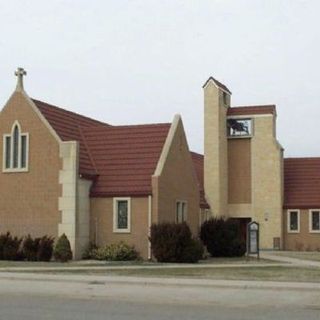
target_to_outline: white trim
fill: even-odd
[[[173,140],[179,124],[181,121],[181,116],[176,114],[171,125],[164,145],[159,159],[157,165],[156,169],[154,173],[154,176],[160,176],[163,170],[164,165],[168,156]]]
[[[309,233],[320,233],[320,229],[316,230],[312,229],[312,213],[314,212],[318,212],[319,214],[319,220],[320,218],[320,209],[309,209]]]
[[[149,239],[150,239],[151,234],[152,216],[152,197],[150,194],[148,197],[148,260],[151,260],[152,256],[151,249],[151,243]]]
[[[115,197],[117,198],[113,198],[113,232],[116,233],[130,233],[131,231],[131,198],[129,197]],[[116,226],[118,226],[118,220],[117,203],[120,201],[127,201],[128,215],[128,225],[126,229],[120,229]]]
[[[287,232],[290,233],[300,233],[300,210],[298,209],[289,209],[291,210],[287,210]],[[296,230],[291,230],[290,227],[290,213],[292,212],[296,212],[298,213],[297,216],[298,229]]]
[[[20,92],[23,96],[24,96],[31,107],[40,119],[50,132],[59,143],[63,142],[59,136],[53,128],[48,121],[43,115],[31,98],[27,95],[27,94],[24,90]]]

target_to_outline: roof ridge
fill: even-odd
[[[205,88],[206,86],[209,82],[209,81],[213,81],[215,84],[217,86],[224,91],[229,92],[227,93],[232,94],[231,92],[226,85],[225,85],[221,82],[214,78],[215,77],[210,76],[206,81],[202,87]]]
[[[76,112],[72,111],[66,109],[49,103],[37,99],[31,98],[31,99],[37,106],[36,102],[41,103],[51,108],[60,110],[61,111],[66,112],[66,113],[75,115],[79,117],[85,118],[85,119],[93,121],[97,123],[98,126],[98,124],[106,126],[111,126],[110,124],[100,121],[90,117],[84,115]]]

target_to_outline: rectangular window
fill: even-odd
[[[10,168],[11,164],[11,137],[7,136],[5,138],[5,168],[8,169]]]
[[[309,231],[312,232],[320,232],[320,209],[318,210],[310,210],[309,213]]]
[[[21,168],[26,168],[27,164],[27,137],[26,135],[22,135],[21,138]]]
[[[176,204],[176,223],[181,223],[186,221],[187,219],[187,202],[185,201],[177,201]]]
[[[120,232],[126,233],[130,232],[130,198],[114,198],[114,218],[113,226],[114,232]]]
[[[288,220],[288,232],[291,233],[299,233],[300,231],[300,211],[298,210],[290,210],[289,209],[287,218]]]
[[[228,119],[227,122],[228,137],[240,137],[251,136],[252,134],[252,120],[250,119]]]

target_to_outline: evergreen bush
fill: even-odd
[[[66,262],[72,259],[72,254],[70,242],[65,234],[62,234],[57,241],[56,245],[55,245],[53,253],[55,260],[62,262]]]

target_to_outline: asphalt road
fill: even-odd
[[[224,288],[212,288],[184,286],[166,286],[139,284],[131,285],[90,281],[81,283],[69,281],[68,282],[35,280],[0,279],[0,320],[7,320],[38,320],[57,319],[98,320],[102,319],[113,320],[128,319],[133,320],[150,319],[154,320],[167,319],[181,319],[186,320],[193,319],[244,319],[248,320],[273,319],[289,320],[302,319],[320,319],[320,292],[315,290],[291,290]]]

